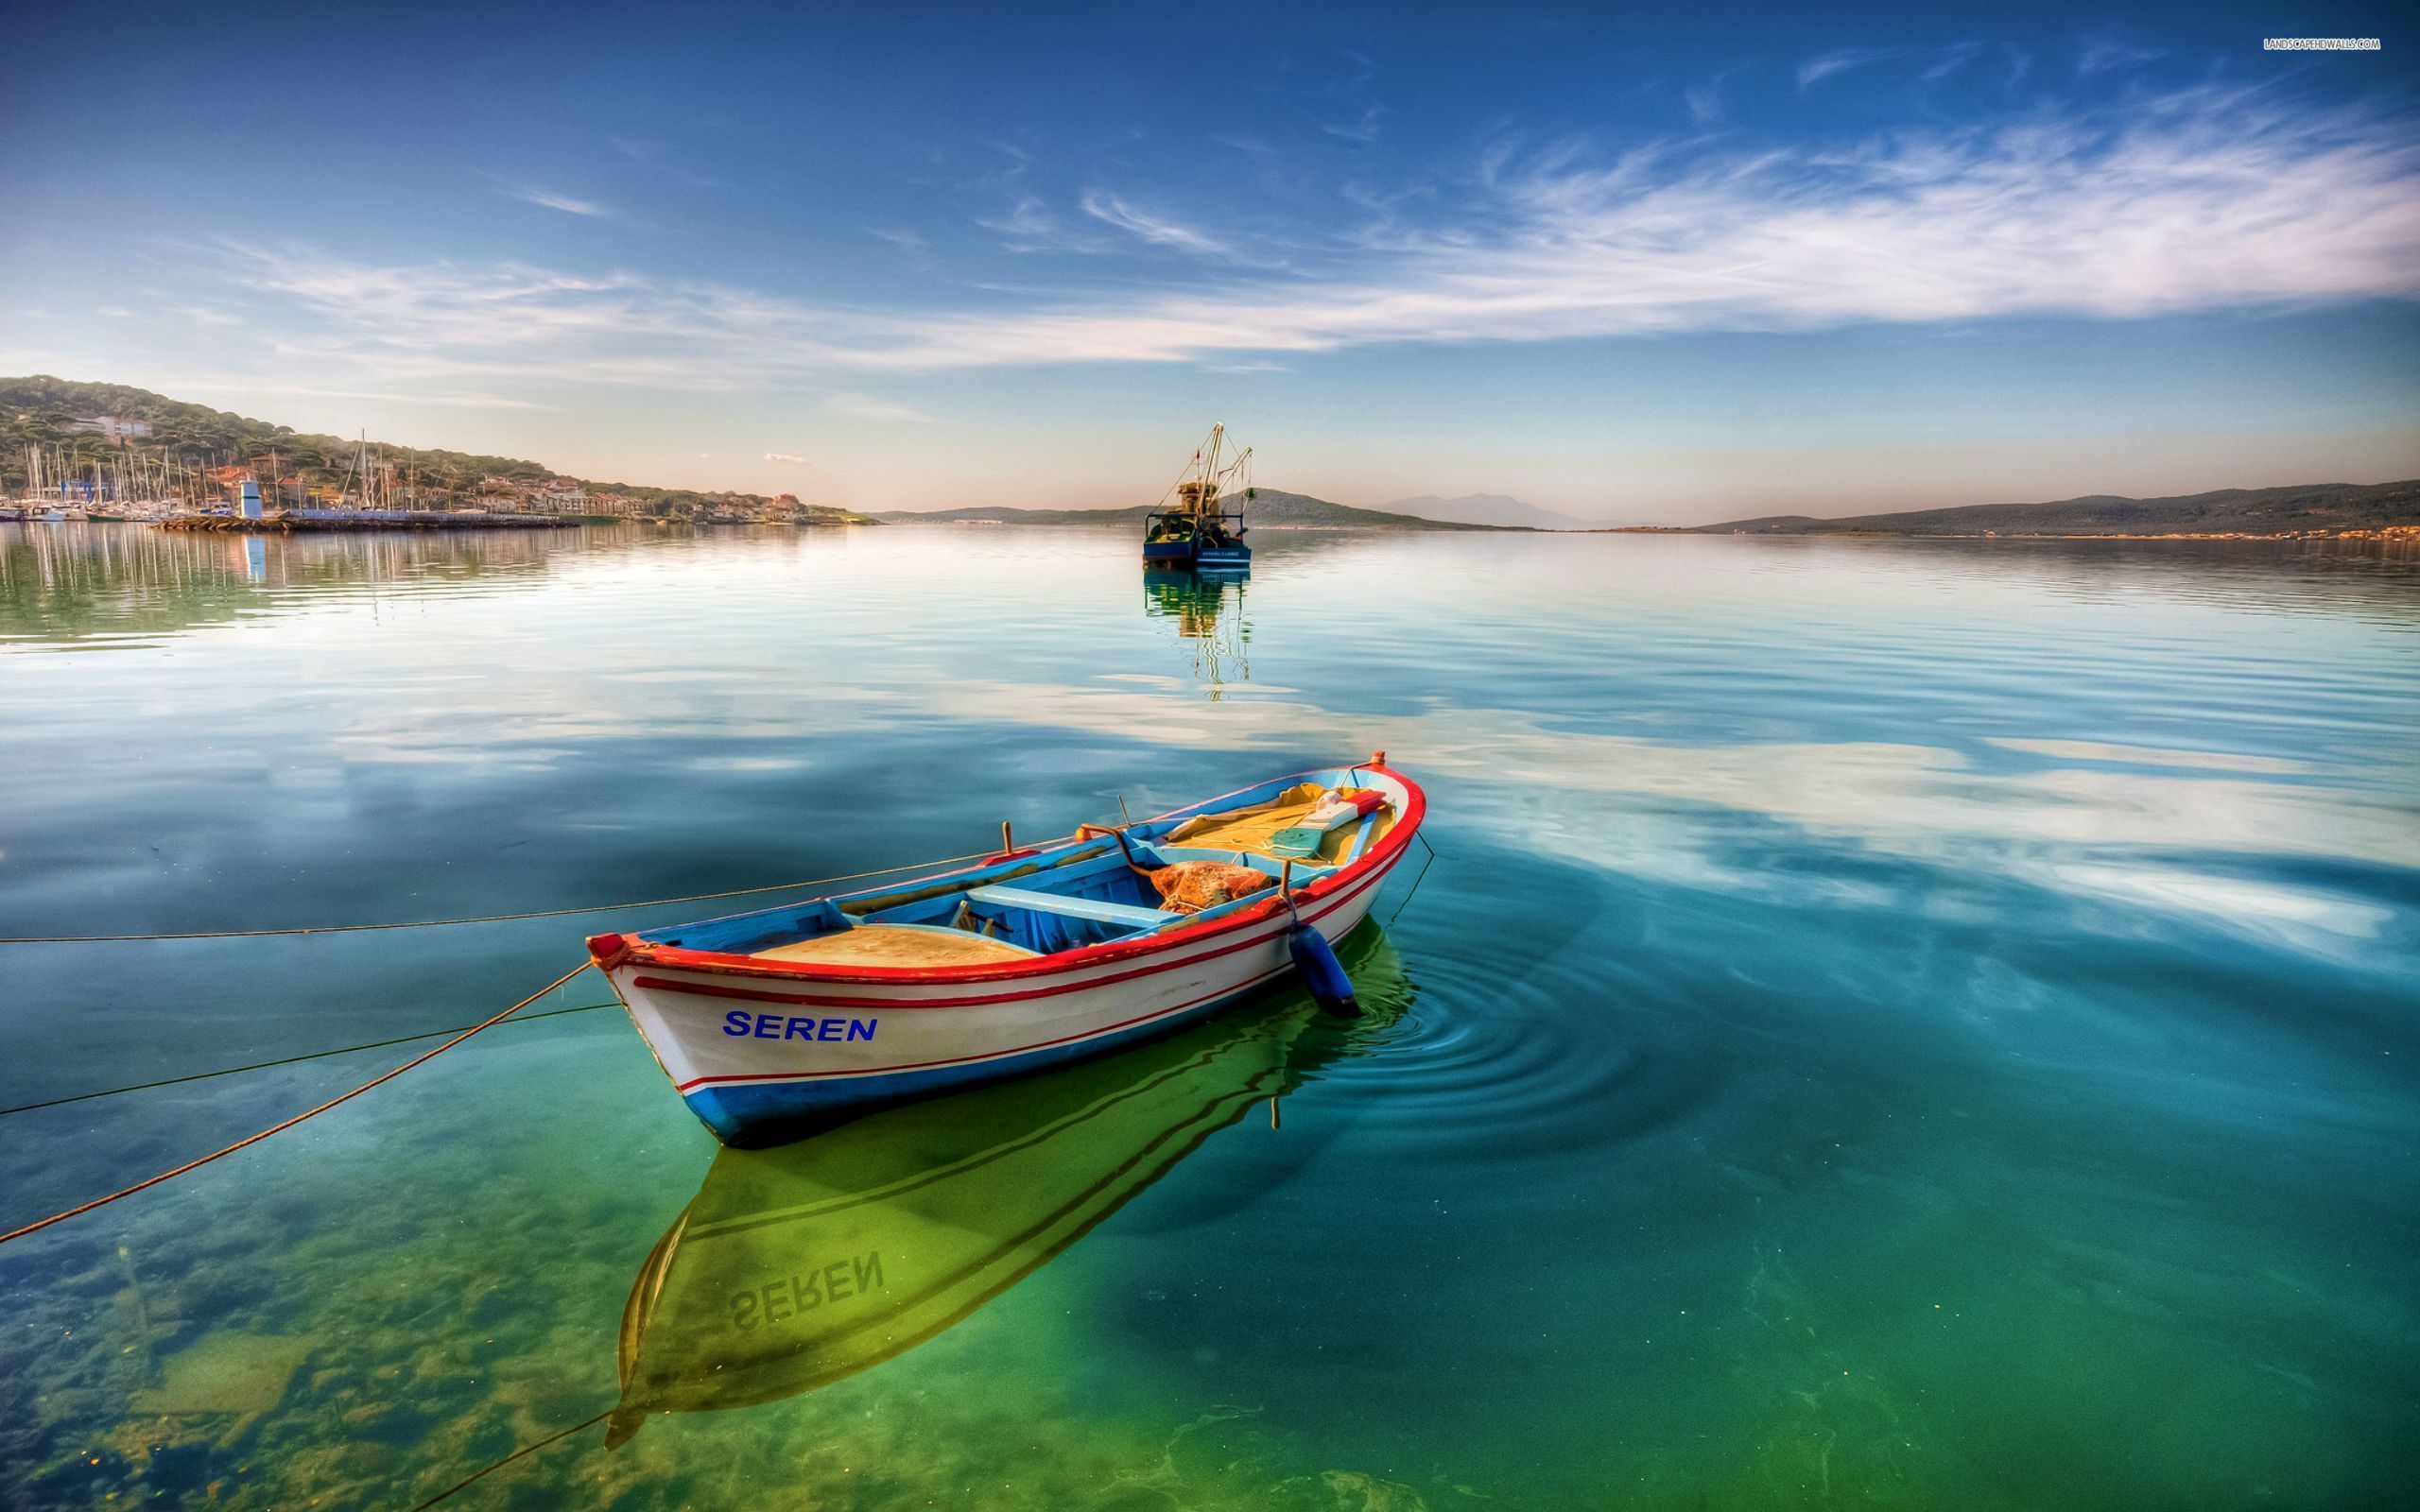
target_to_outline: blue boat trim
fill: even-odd
[[[1250,568],[1253,551],[1240,539],[1246,530],[1241,511],[1230,511],[1195,517],[1177,511],[1163,511],[1146,516],[1143,559],[1147,566],[1236,570]],[[1162,521],[1174,519],[1195,527],[1180,538],[1161,540],[1150,539]],[[1213,522],[1231,538],[1215,544],[1203,546],[1197,527],[1202,522]]]

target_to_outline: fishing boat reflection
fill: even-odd
[[[651,1414],[752,1406],[810,1391],[886,1361],[943,1332],[1047,1263],[1259,1103],[1278,1099],[1391,1023],[1413,996],[1399,957],[1372,922],[1339,947],[1366,1013],[1350,1024],[1322,1016],[1300,989],[1287,990],[1133,1050],[1049,1073],[873,1113],[810,1140],[771,1149],[720,1149],[697,1194],[648,1257],[627,1303],[619,1338],[620,1401],[609,1424],[609,1445],[626,1442]]]
[[[1249,628],[1243,613],[1249,569],[1219,571],[1145,570],[1145,611],[1150,618],[1173,620],[1177,636],[1191,648],[1194,674],[1216,693],[1228,680],[1250,681]]]

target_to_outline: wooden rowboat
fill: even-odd
[[[1133,1048],[1041,1074],[890,1108],[778,1149],[718,1151],[698,1193],[652,1250],[631,1287],[619,1335],[620,1400],[609,1426],[608,1446],[626,1441],[650,1414],[735,1409],[797,1396],[885,1362],[955,1326],[1065,1250],[1211,1138],[1266,1102],[1271,1106],[1355,1042],[1356,1031],[1325,1022],[1302,995],[1279,995]],[[1340,955],[1380,1022],[1402,1012],[1413,991],[1399,958],[1373,923],[1345,942]],[[1305,1160],[1322,1135],[1286,1130]]]
[[[1332,942],[1358,924],[1422,823],[1426,798],[1379,756],[1371,763],[1284,776],[1113,831],[1087,826],[1076,837],[898,885],[655,931],[595,936],[588,946],[677,1091],[717,1137],[729,1143],[770,1143],[864,1108],[1044,1069],[1149,1038],[1219,1010],[1292,971],[1288,939],[1297,921]],[[1290,900],[1274,884],[1288,864],[1271,845],[1338,790],[1377,793],[1379,804],[1362,819],[1330,831],[1312,856],[1293,861]]]

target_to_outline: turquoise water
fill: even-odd
[[[232,541],[112,526],[0,526],[0,935],[209,930],[500,913],[753,886],[982,849],[1004,817],[1033,837],[1382,748],[1430,790],[1436,863],[1354,948],[1383,1010],[1346,1030],[1280,998],[1205,1039],[1017,1092],[975,1116],[922,1112],[893,1136],[739,1169],[686,1114],[617,1010],[510,1022],[362,1099],[191,1176],[0,1249],[0,1500],[11,1506],[210,1505],[461,1507],[2106,1508],[2370,1507],[2398,1500],[2419,1426],[2420,557],[2377,546],[1266,534],[1248,585],[1145,583],[1122,535],[961,528]],[[473,1023],[578,962],[583,934],[698,916],[685,906],[416,933],[7,948],[2,1108]],[[145,1177],[350,1088],[433,1040],[0,1115],[0,1228]],[[883,1256],[858,1352],[745,1358],[715,1288],[796,1245],[798,1273]],[[919,1257],[960,1255],[965,1298],[905,1312]],[[949,1183],[886,1184],[922,1140]],[[579,1009],[610,996],[590,974],[536,1006]],[[703,1231],[772,1235],[760,1249],[706,1249]],[[1051,1228],[1061,1183],[1093,1206]]]

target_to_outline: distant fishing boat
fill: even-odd
[[[1080,827],[1075,838],[1034,849],[1008,849],[976,866],[892,885],[670,928],[591,937],[588,947],[682,1097],[720,1140],[762,1143],[864,1108],[1031,1072],[1099,1053],[1201,1018],[1299,968],[1332,999],[1351,992],[1326,944],[1358,924],[1424,819],[1425,795],[1379,755],[1369,764],[1287,775],[1121,828]]]
[[[1226,439],[1223,423],[1214,423],[1208,438],[1193,455],[1183,476],[1171,490],[1176,507],[1152,510],[1146,518],[1143,556],[1146,566],[1223,570],[1249,569],[1252,553],[1242,539],[1245,533],[1243,507],[1257,495],[1250,481],[1251,448],[1229,458],[1222,458]]]
[[[752,1407],[813,1390],[893,1358],[954,1326],[1062,1253],[1219,1130],[1290,1092],[1352,1041],[1321,1024],[1308,1002],[1275,998],[1121,1052],[1046,1074],[888,1109],[781,1149],[718,1151],[696,1194],[651,1251],[631,1289],[619,1334],[620,1400],[608,1427],[609,1448],[629,1440],[649,1415]],[[1413,993],[1399,957],[1373,924],[1342,942],[1343,960],[1374,1016],[1392,1019]]]

